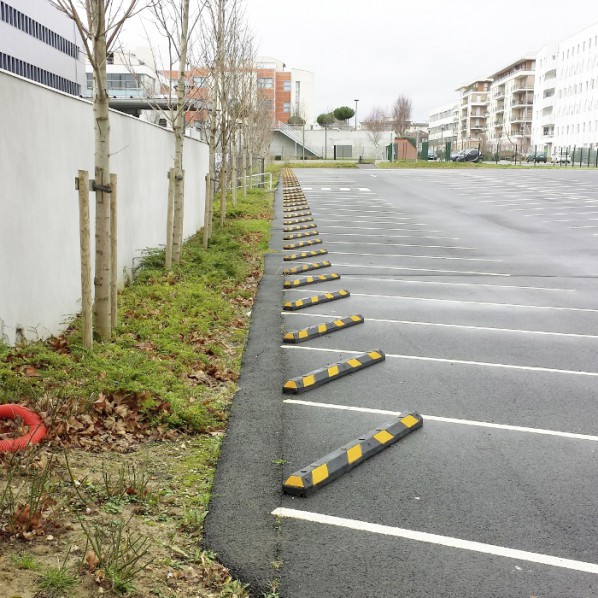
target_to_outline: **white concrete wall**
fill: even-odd
[[[320,128],[312,130],[305,127],[305,141],[306,147],[312,147],[322,158],[325,154],[329,160],[334,158],[334,145],[351,145],[353,149],[353,158],[358,159],[360,155],[365,159],[385,159],[385,146],[392,142],[394,135],[391,131],[382,131],[377,148],[366,129],[341,129],[332,127],[326,132]],[[272,156],[283,155],[283,160],[291,160],[302,157],[301,145],[295,143],[279,132],[274,133],[269,150]],[[302,128],[296,127],[297,140],[300,142],[303,137]]]
[[[28,338],[45,337],[59,332],[81,308],[78,195],[74,183],[79,169],[88,170],[93,179],[93,115],[90,103],[36,84],[1,70],[2,109],[0,113],[0,326],[0,338],[14,343],[16,327],[22,327]],[[171,166],[174,152],[172,132],[111,110],[111,171],[118,175],[118,264],[121,284],[144,248],[165,245],[168,170]],[[200,141],[186,138],[184,155],[186,201],[184,235],[188,237],[202,227],[205,196],[204,177],[208,169],[208,147]],[[91,192],[92,242],[95,195]]]

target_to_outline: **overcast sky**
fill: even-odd
[[[411,97],[414,119],[427,120],[430,109],[456,99],[455,89],[462,83],[488,76],[525,54],[561,40],[598,21],[598,0],[411,0],[245,0],[248,21],[255,34],[259,54],[279,58],[289,67],[306,69],[315,73],[316,89],[315,114],[343,105],[354,107],[358,98],[358,119],[366,118],[373,106],[389,107],[399,94]]]

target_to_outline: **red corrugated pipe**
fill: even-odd
[[[14,419],[18,417],[22,419],[25,425],[29,427],[28,432],[20,437],[12,439],[0,440],[0,452],[13,452],[27,447],[31,445],[39,443],[46,435],[46,428],[39,415],[25,407],[14,404],[2,404],[0,407],[0,419]]]

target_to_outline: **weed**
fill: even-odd
[[[276,578],[272,580],[271,580],[269,586],[270,584],[270,587],[268,593],[264,593],[262,594],[262,598],[279,598],[279,594],[278,591],[280,584],[280,580]]]
[[[289,461],[282,458],[278,458],[278,459],[271,460],[273,464],[282,465],[289,463]]]
[[[147,456],[141,468],[138,468],[133,465],[125,463],[120,463],[117,467],[115,472],[111,473],[103,462],[102,471],[103,488],[106,496],[112,499],[118,499],[130,501],[144,501],[148,496],[150,491],[149,487],[150,477],[147,471]]]
[[[80,518],[80,523],[87,541],[85,556],[85,562],[88,569],[92,572],[98,569],[102,570],[105,577],[110,583],[113,590],[122,593],[132,591],[134,578],[151,564],[154,559],[146,559],[150,548],[150,539],[127,531],[130,520],[126,521],[119,520],[110,522],[107,526],[101,527],[97,525],[90,527],[83,523]]]
[[[12,462],[8,469],[6,484],[0,496],[0,520],[7,520],[3,530],[10,536],[17,536],[27,539],[31,539],[42,531],[49,518],[48,514],[54,507],[56,502],[51,495],[53,484],[50,476],[54,465],[52,456],[40,468],[30,468],[29,479],[22,481],[20,485],[16,487],[16,474],[21,464],[17,458]],[[29,455],[25,455],[26,460]]]
[[[11,555],[10,559],[13,563],[18,569],[26,570],[30,570],[34,571],[39,569],[40,565],[33,555],[25,554],[18,555]]]
[[[248,592],[249,584],[243,584],[237,580],[230,580],[224,583],[218,595],[219,598],[244,598],[248,596]]]
[[[204,510],[190,509],[185,508],[181,520],[181,530],[191,534],[196,534],[201,533],[205,519],[207,515],[207,511]]]
[[[67,565],[67,561],[70,554],[70,547],[64,559],[57,567],[51,567],[42,573],[37,584],[43,589],[52,594],[55,594],[63,592],[72,588],[78,583],[78,578]]]

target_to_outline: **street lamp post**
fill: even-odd
[[[355,99],[355,119],[354,130],[357,130],[357,109],[359,100],[357,99]]]

